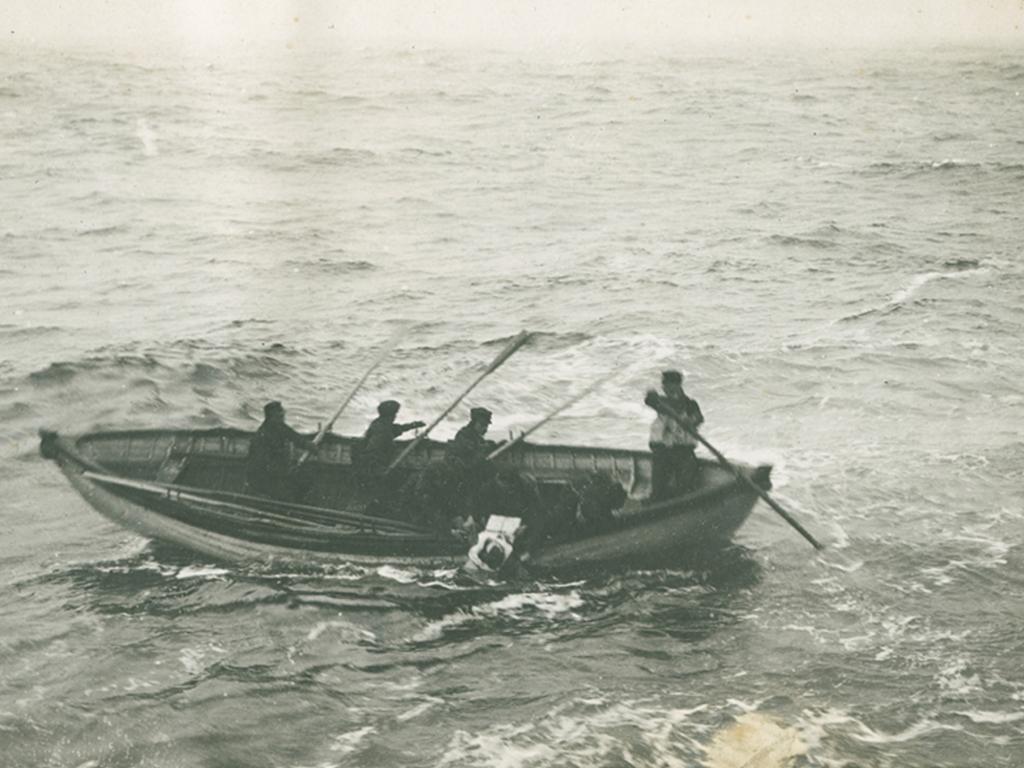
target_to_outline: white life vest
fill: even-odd
[[[470,549],[468,553],[467,567],[473,570],[496,572],[506,565],[512,556],[516,537],[522,529],[522,518],[497,515],[491,515],[488,520],[484,529],[478,535],[477,541]]]
[[[651,426],[649,442],[670,446],[696,446],[699,442],[672,417],[662,414],[658,414]]]

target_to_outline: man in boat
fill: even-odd
[[[461,519],[461,526],[466,527],[480,514],[478,498],[484,486],[494,478],[494,467],[486,458],[497,446],[484,438],[492,421],[492,411],[482,407],[475,407],[470,410],[470,421],[460,429],[446,447],[445,464],[449,474],[451,487],[451,497],[454,502],[453,513]],[[481,521],[476,520],[476,526],[482,525]]]
[[[452,440],[448,443],[446,451],[446,461],[459,468],[472,472],[478,471],[488,466],[487,461],[487,456],[495,447],[494,443],[484,439],[492,420],[492,412],[485,408],[475,407],[470,410],[470,421],[460,429]]]
[[[470,420],[446,446],[445,461],[430,464],[413,480],[406,505],[410,513],[410,521],[443,533],[459,529],[468,537],[479,524],[473,518],[481,491],[495,472],[486,456],[496,447],[484,438],[491,422],[492,414],[487,408],[471,408]]]
[[[394,422],[401,407],[399,402],[392,400],[384,400],[378,406],[378,417],[371,422],[356,450],[355,462],[357,470],[364,485],[370,487],[377,486],[394,457],[394,440],[405,432],[425,426],[425,422],[419,421],[402,424]]]
[[[691,433],[669,416],[659,413],[651,427],[649,445],[652,452],[652,486],[651,501],[663,500],[692,490],[698,478],[698,464],[695,454],[697,440]],[[662,375],[662,400],[684,419],[694,431],[703,423],[704,418],[698,403],[686,395],[683,389],[683,374],[677,370],[665,370]]]
[[[284,501],[295,501],[301,494],[292,472],[288,448],[289,443],[303,450],[316,450],[311,439],[301,435],[285,423],[285,410],[279,401],[271,401],[264,406],[265,419],[251,440],[246,465],[247,493],[265,496]]]

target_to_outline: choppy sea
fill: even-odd
[[[17,768],[438,766],[1001,767],[1024,766],[1024,263],[1024,61],[1018,49],[562,53],[419,50],[283,50],[237,56],[48,50],[4,42],[0,52],[0,692],[0,764]],[[311,431],[331,413],[383,344],[402,325],[410,330],[345,411],[335,431],[360,433],[381,398],[401,399],[404,417],[431,420],[521,328],[535,339],[477,388],[435,435],[450,437],[473,404],[493,409],[495,434],[523,428],[601,376],[613,379],[536,435],[536,440],[642,448],[651,415],[641,400],[663,367],[681,367],[707,418],[704,435],[732,458],[774,462],[775,495],[829,547],[820,556],[763,506],[708,568],[595,574],[591,579],[467,587],[450,573],[351,567],[300,573],[174,557],[99,517],[38,454],[36,431],[149,426],[256,426],[264,400],[282,399],[294,426]]]

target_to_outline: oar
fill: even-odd
[[[531,434],[539,429],[558,415],[588,395],[611,378],[611,376],[606,376],[592,384],[584,390],[557,408],[527,430],[512,440],[498,447],[485,458],[489,461],[496,458],[508,450],[522,442]]]
[[[327,423],[321,427],[312,442],[313,447],[318,446],[329,432],[341,414],[370,375],[393,350],[408,328],[403,326],[391,336],[383,346],[371,365],[355,385]],[[310,450],[306,448],[300,457],[296,465],[296,469],[304,464],[311,454]]]
[[[498,355],[481,375],[476,378],[458,397],[450,406],[417,436],[387,468],[384,472],[385,476],[395,469],[430,433],[481,381],[499,368],[505,361],[528,341],[531,334],[526,331],[521,331]]]
[[[818,550],[823,550],[824,546],[817,541],[798,521],[745,474],[728,461],[722,454],[692,427],[660,396],[652,390],[645,398],[645,404],[658,412],[668,416],[675,421],[712,453],[721,465],[728,470],[737,478],[749,485],[760,497],[790,525]]]
[[[272,507],[293,513],[281,519],[293,522],[310,522],[309,519],[303,520],[303,516],[313,515],[352,527],[371,527],[386,531],[423,534],[431,531],[404,522],[343,511],[286,502],[238,493],[213,490],[181,485],[137,480],[88,471],[82,473],[84,477],[102,483],[143,491],[175,501],[200,503],[266,516],[281,517],[260,507]],[[217,496],[225,496],[241,503],[225,501]]]

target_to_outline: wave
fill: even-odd
[[[27,327],[4,324],[0,324],[0,336],[11,340],[18,339],[32,338],[59,332],[63,330],[60,326],[33,326]],[[0,274],[5,274],[1,270]]]
[[[942,143],[952,141],[957,141],[968,140],[974,137],[965,133],[953,131],[944,131],[933,134],[932,140],[937,143]]]
[[[376,162],[378,155],[371,150],[342,147],[334,147],[325,151],[309,153],[283,151],[260,147],[251,149],[244,153],[245,158],[251,161],[271,166],[276,170],[292,172],[298,172],[309,166],[348,167],[364,166]],[[231,158],[224,157],[225,162]]]
[[[51,363],[47,368],[40,371],[31,372],[28,376],[29,381],[37,385],[62,384],[66,383],[76,376],[81,369],[78,365],[71,363],[59,363]]]
[[[963,279],[989,273],[989,267],[980,266],[979,262],[973,259],[956,259],[945,262],[944,266],[951,271],[935,271],[914,275],[906,285],[896,291],[884,305],[867,308],[852,314],[840,318],[840,322],[847,322],[874,315],[884,315],[898,311],[907,305],[908,301],[924,286],[936,280],[951,279]]]
[[[0,407],[0,421],[8,422],[37,415],[36,410],[27,402],[17,401],[5,406]]]
[[[333,275],[341,275],[372,271],[378,268],[374,263],[364,260],[338,260],[325,257],[320,257],[314,261],[294,259],[285,262],[285,266],[301,271],[310,271]]]
[[[80,230],[77,234],[80,236],[102,236],[124,232],[128,232],[128,228],[118,225],[113,225],[109,226],[99,227]]]
[[[789,235],[782,235],[774,234],[767,238],[768,242],[774,245],[780,245],[786,247],[794,247],[824,249],[830,249],[835,248],[839,245],[835,241],[823,239],[818,237],[805,237]]]
[[[873,163],[857,171],[858,175],[873,177],[884,176],[898,176],[904,178],[911,178],[938,173],[969,173],[967,172],[1017,175],[1024,174],[1024,163],[988,162],[977,162],[955,159],[944,159],[933,161],[914,161],[894,162],[888,161]]]
[[[430,150],[418,147],[405,147],[400,150],[401,154],[420,156],[437,157],[444,157],[451,156],[452,152],[448,150]]]
[[[371,150],[342,147],[335,147],[327,151],[300,157],[306,164],[347,167],[357,165],[364,165],[375,162],[378,158],[377,154]]]
[[[201,387],[216,383],[229,383],[234,384],[241,381],[278,378],[291,372],[293,365],[280,359],[279,355],[287,356],[296,354],[295,350],[291,350],[282,344],[272,344],[267,351],[275,354],[264,354],[252,353],[226,357],[222,359],[194,364],[185,378],[191,384]]]
[[[1024,65],[1018,64],[1006,64],[996,68],[1000,75],[1007,80],[1012,81],[1024,81]]]
[[[81,373],[85,372],[112,368],[126,370],[138,368],[149,370],[167,367],[151,356],[116,355],[107,357],[96,356],[73,362],[60,361],[51,363],[46,368],[29,373],[27,378],[30,383],[36,386],[61,385],[67,383]]]
[[[977,267],[977,263],[973,261],[973,266],[963,267],[957,267],[953,272],[931,272],[915,275],[907,286],[897,291],[890,300],[889,304],[903,304],[923,286],[935,280],[946,279],[957,279],[987,272],[987,270]],[[971,264],[973,260],[965,260],[965,263]]]

